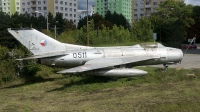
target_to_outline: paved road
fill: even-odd
[[[196,68],[200,68],[200,48],[196,49],[192,49],[187,51],[183,58],[181,62],[181,64],[179,64],[171,66],[172,67],[178,68],[191,69]],[[185,50],[182,51],[185,52]]]
[[[197,49],[189,49],[185,54],[180,65],[179,63],[175,65],[170,65],[169,68],[178,68],[182,69],[180,68],[189,69],[200,68],[200,44],[199,44]],[[155,65],[152,67],[163,67],[163,65]],[[183,54],[185,51],[185,49],[183,49]]]

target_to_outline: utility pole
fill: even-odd
[[[56,34],[57,34],[56,30],[57,32],[56,23],[59,21],[56,21],[55,24],[55,29],[54,27],[55,35],[55,40],[56,38]]]
[[[56,24],[54,30],[55,28],[55,40],[56,38]]]
[[[89,46],[89,36],[88,23],[88,0],[87,1],[87,46]]]

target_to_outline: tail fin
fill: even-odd
[[[56,52],[59,51],[66,51],[66,47],[67,47],[66,45],[56,40],[55,40],[48,36],[32,28],[28,28],[24,29],[20,28],[8,28],[8,32],[12,34],[16,39],[28,49],[35,55],[38,55],[42,53]]]

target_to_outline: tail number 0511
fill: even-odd
[[[73,53],[73,58],[87,58],[87,53],[85,52],[76,52],[78,53]]]

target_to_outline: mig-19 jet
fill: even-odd
[[[166,47],[159,43],[148,43],[138,44],[131,46],[126,46],[104,47],[96,47],[77,45],[65,43],[62,43],[36,30],[32,28],[8,28],[8,32],[10,33],[34,55],[19,60],[23,60],[38,59],[38,63],[49,66],[61,67],[65,67],[67,69],[57,72],[62,74],[69,73],[75,74],[76,73],[81,73],[98,76],[117,77],[126,77],[139,76],[147,74],[147,72],[143,70],[132,68],[135,66],[141,66],[163,64],[167,68],[169,64],[174,64],[178,63],[182,60],[183,56],[182,50],[175,48],[170,47]]]

